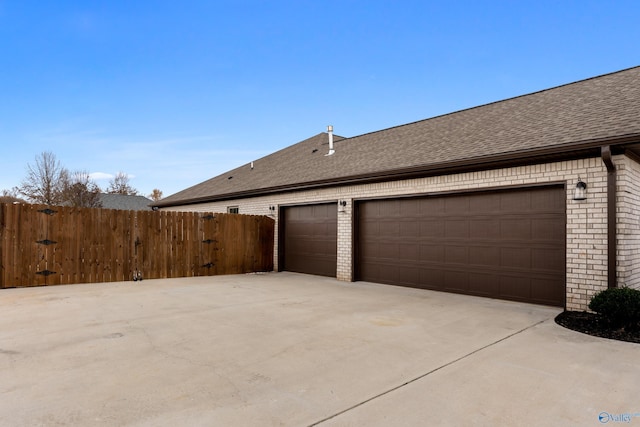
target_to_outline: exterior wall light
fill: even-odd
[[[586,200],[587,196],[586,194],[587,184],[580,179],[580,177],[579,176],[575,189],[573,200]]]
[[[339,212],[345,212],[346,210],[346,208],[347,202],[344,200],[338,202],[339,206]]]
[[[269,205],[269,215],[271,216],[275,216],[275,210],[276,210],[275,206],[271,205],[270,207]]]

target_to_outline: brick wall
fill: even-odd
[[[640,164],[628,157],[622,157],[616,164],[618,169],[617,186],[617,214],[618,278],[618,284],[640,289]]]
[[[238,205],[242,214],[270,215],[269,206],[289,205],[302,203],[345,200],[347,204],[344,208],[338,206],[338,254],[337,279],[345,281],[352,281],[352,241],[353,199],[413,194],[435,194],[442,192],[549,183],[565,183],[567,190],[566,208],[567,216],[567,249],[566,256],[567,286],[566,305],[568,310],[585,310],[590,299],[594,293],[607,287],[607,172],[601,158],[595,158],[457,174],[406,180],[295,192],[223,202],[208,203],[170,208],[176,210],[192,210],[226,212],[227,206]],[[620,278],[640,285],[640,273],[637,268],[640,255],[638,248],[637,213],[628,215],[629,222],[622,227],[629,235],[621,239],[625,269]],[[623,156],[616,156],[613,160],[624,169],[625,178],[622,182],[627,189],[639,180],[640,166]],[[587,201],[573,201],[573,193],[579,176],[587,185]],[[638,191],[622,198],[622,205],[627,210],[636,210],[640,201]],[[277,234],[274,265],[278,266]],[[277,210],[274,219],[278,221]],[[637,219],[632,228],[633,218]]]

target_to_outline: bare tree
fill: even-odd
[[[64,179],[68,172],[61,165],[52,152],[45,151],[35,158],[35,165],[27,164],[27,177],[22,181],[20,186],[15,188],[16,192],[27,198],[30,202],[51,205],[55,205],[60,203],[61,189]]]
[[[89,173],[85,171],[77,171],[72,174],[67,174],[64,178],[61,193],[62,204],[68,206],[97,208],[102,206],[100,199],[101,190],[97,184],[91,180]]]
[[[152,192],[148,197],[151,199],[155,202],[156,202],[162,199],[163,195],[163,192],[160,190],[156,188],[155,190],[154,188]]]
[[[4,189],[0,192],[0,203],[28,203],[24,200],[19,198],[17,190],[14,186],[14,188],[10,190]]]
[[[17,198],[18,195],[17,188],[15,187],[11,189],[10,190],[4,189],[0,192],[0,196],[3,197],[10,197]]]
[[[0,196],[0,204],[5,203],[7,204],[20,203],[19,199],[9,196]]]
[[[114,178],[109,181],[109,186],[106,193],[112,194],[133,195],[137,195],[140,193],[129,184],[129,175],[123,172],[118,172]]]

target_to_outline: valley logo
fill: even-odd
[[[601,423],[605,424],[610,422],[621,423],[630,423],[633,417],[640,417],[640,413],[627,413],[613,414],[603,411],[598,415],[598,419]]]

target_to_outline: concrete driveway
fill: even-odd
[[[617,424],[616,417],[628,414],[630,425],[640,425],[640,345],[595,338],[561,328],[552,321],[560,309],[366,283],[343,283],[327,278],[289,273],[262,274],[0,290],[0,426],[256,426],[589,425],[602,425],[598,417],[610,416],[608,424]]]

